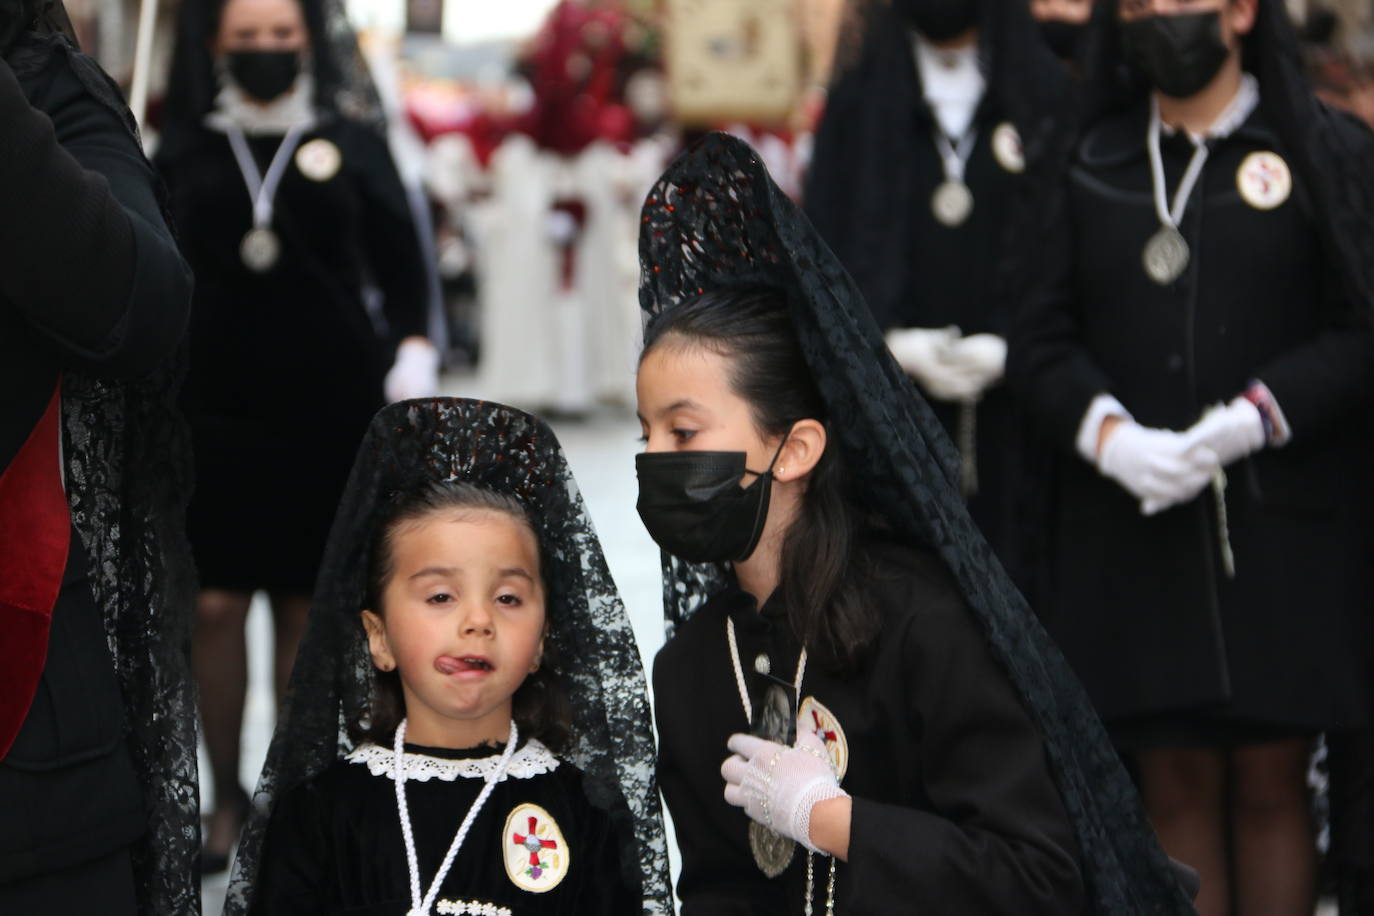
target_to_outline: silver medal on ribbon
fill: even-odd
[[[245,234],[240,245],[240,255],[243,262],[250,270],[259,273],[264,273],[276,265],[280,257],[281,249],[280,241],[274,231],[267,227],[255,227]]]
[[[966,221],[973,208],[973,195],[968,186],[961,181],[945,180],[937,186],[931,198],[932,213],[941,224],[951,227],[960,225]]]
[[[1178,279],[1185,271],[1190,259],[1189,245],[1177,229],[1167,225],[1161,227],[1147,242],[1142,253],[1142,264],[1147,275],[1158,285],[1167,285]]]

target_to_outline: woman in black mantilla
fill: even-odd
[[[1038,38],[1025,3],[999,0],[850,0],[806,184],[803,205],[814,226],[856,281],[900,366],[911,376],[962,453],[962,482],[972,515],[1002,561],[1025,588],[1023,553],[1034,541],[1021,530],[1027,514],[1037,511],[1028,501],[1021,418],[1002,379],[1006,352],[1005,339],[1035,256],[1041,206],[1032,193],[1063,166],[1077,105],[1066,73]]]
[[[239,738],[246,684],[244,621],[252,592],[263,589],[271,597],[276,633],[275,681],[280,695],[300,633],[330,519],[360,437],[383,401],[435,393],[437,354],[424,337],[426,291],[419,245],[400,179],[378,126],[352,117],[358,98],[345,92],[345,74],[362,66],[338,53],[333,15],[325,0],[188,0],[183,6],[157,163],[170,188],[183,251],[197,276],[190,337],[191,365],[184,402],[193,431],[198,485],[187,524],[202,581],[192,650],[216,799],[207,837],[206,869],[222,868],[242,823],[244,797],[238,773]],[[381,293],[381,314],[373,314],[365,300],[368,286]]]
[[[80,913],[93,907],[110,914],[199,913],[196,742],[186,643],[193,574],[181,524],[189,486],[187,442],[174,407],[192,284],[159,203],[159,188],[117,89],[94,62],[77,51],[62,4],[48,0],[0,0],[0,380],[0,893],[0,913]]]
[[[400,403],[378,413],[364,441],[333,525],[312,610],[230,884],[225,916],[253,913],[408,913],[415,893],[434,885],[426,912],[487,916],[492,913],[670,913],[666,854],[653,769],[653,742],[641,666],[633,634],[570,470],[553,433],[540,421],[512,408],[478,401],[435,399]],[[393,625],[402,607],[381,601],[381,581],[400,572],[402,538],[436,505],[451,507],[455,488],[464,504],[511,514],[535,533],[546,626],[541,657],[514,696],[513,717],[523,736],[565,739],[555,759],[535,741],[519,745],[508,779],[495,785],[445,877],[435,882],[442,858],[478,789],[499,763],[500,747],[463,751],[410,747],[404,757],[406,809],[413,824],[418,877],[407,886],[407,854],[394,778],[395,743],[416,734],[425,690],[448,690],[419,684]],[[570,863],[556,888],[546,874],[510,871],[513,842],[526,843],[503,830],[514,805],[535,802],[559,823]],[[407,731],[398,732],[394,693],[399,672]],[[453,551],[421,573],[449,575]],[[379,653],[375,630],[383,625],[391,657]],[[461,659],[441,658],[434,664],[449,675]],[[558,842],[542,816],[535,826],[540,836]],[[493,670],[500,674],[503,657],[492,643]],[[432,678],[427,651],[417,673]],[[549,703],[550,693],[564,695],[564,705]],[[468,551],[475,536],[457,541]],[[517,848],[514,864],[528,862]],[[376,620],[359,620],[366,608]]]
[[[649,315],[637,394],[648,450],[637,458],[641,518],[664,550],[665,606],[673,632],[654,666],[660,779],[682,853],[683,915],[756,913],[895,912],[928,907],[959,913],[1190,913],[1192,906],[1146,824],[1131,785],[1077,682],[978,532],[960,498],[957,458],[943,429],[890,354],[853,281],[743,142],[715,133],[684,154],[655,185],[643,209],[641,303]]]
[[[1331,747],[1333,853],[1347,907],[1358,913],[1356,876],[1371,885],[1369,757],[1352,772],[1351,733],[1368,725],[1372,713],[1370,595],[1374,593],[1374,480],[1367,469],[1374,442],[1374,334],[1368,324],[1374,296],[1374,138],[1354,120],[1322,108],[1305,80],[1292,27],[1280,0],[1200,0],[1194,3],[1102,0],[1087,46],[1085,85],[1097,95],[1073,165],[1063,179],[1046,255],[1047,283],[1028,303],[1012,343],[1012,376],[1059,455],[1048,589],[1039,608],[1119,744],[1138,764],[1145,804],[1168,851],[1201,871],[1203,913],[1310,913],[1313,901],[1313,842],[1306,777],[1313,736],[1326,730]],[[1351,793],[1353,775],[1366,789]]]

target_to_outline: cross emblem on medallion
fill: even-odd
[[[528,831],[524,834],[512,833],[512,841],[514,845],[523,846],[529,853],[530,877],[537,879],[541,876],[544,866],[539,854],[545,849],[558,849],[557,841],[542,838],[536,835],[537,817],[528,816]]]

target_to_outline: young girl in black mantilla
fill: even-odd
[[[975,528],[961,499],[955,454],[941,427],[890,355],[853,282],[744,143],[714,134],[683,155],[650,192],[642,222],[643,305],[650,314],[636,389],[647,450],[637,458],[640,517],[665,552],[665,585],[672,635],[654,663],[660,778],[683,858],[679,892],[683,915],[932,912],[967,914],[1191,914],[1188,896],[1148,829],[1128,780],[1078,684]]]
[[[344,506],[331,537],[331,558],[341,543],[366,543],[353,613],[324,579],[292,685],[292,703],[325,689],[332,632],[365,653],[373,672],[347,663],[332,674],[367,681],[368,703],[345,701],[347,727],[354,739],[316,772],[290,789],[279,776],[310,743],[284,720],[263,783],[281,787],[260,848],[251,829],[243,872],[257,876],[237,888],[229,912],[246,903],[253,914],[355,913],[514,916],[521,914],[629,914],[655,910],[663,884],[661,836],[650,781],[635,786],[633,777],[650,759],[642,680],[623,613],[603,566],[583,568],[578,548],[600,553],[578,503],[568,501],[568,477],[551,434],[531,417],[495,405],[440,401],[406,403],[379,415],[350,485],[382,494],[365,525]],[[398,460],[394,466],[408,481],[364,479],[374,471],[376,447],[414,456],[404,443],[436,420],[444,431],[431,441],[450,461]],[[622,734],[610,735],[609,710],[628,712]]]

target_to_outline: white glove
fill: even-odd
[[[800,843],[813,852],[821,852],[810,841],[810,820],[813,807],[820,802],[849,795],[839,786],[830,758],[820,737],[810,730],[802,729],[793,748],[747,734],[733,734],[726,745],[735,753],[724,761],[720,771],[726,782],[724,797],[729,804],[743,808],[751,819]]]
[[[925,387],[925,379],[930,373],[940,371],[944,356],[948,348],[961,334],[956,326],[935,329],[923,328],[892,329],[886,333],[886,342],[894,357],[905,373],[916,379]]]
[[[398,345],[395,360],[384,381],[384,393],[388,402],[435,396],[439,389],[439,357],[436,348],[426,340],[409,337]]]
[[[1208,448],[1215,454],[1221,466],[1225,467],[1264,447],[1266,440],[1264,425],[1260,412],[1254,403],[1242,397],[1237,397],[1228,404],[1218,404],[1209,409],[1184,435],[1191,443]]]
[[[979,395],[1002,378],[1005,370],[1007,347],[1005,339],[995,334],[979,333],[956,339],[945,350],[942,361],[946,367],[963,374],[963,379],[977,387],[975,394]]]
[[[1142,503],[1142,513],[1150,515],[1193,498],[1207,486],[1220,467],[1216,454],[1205,444],[1192,442],[1183,434],[1169,430],[1146,428],[1131,420],[1122,420],[1109,436],[1097,458],[1097,466],[1102,474],[1118,482]]]

